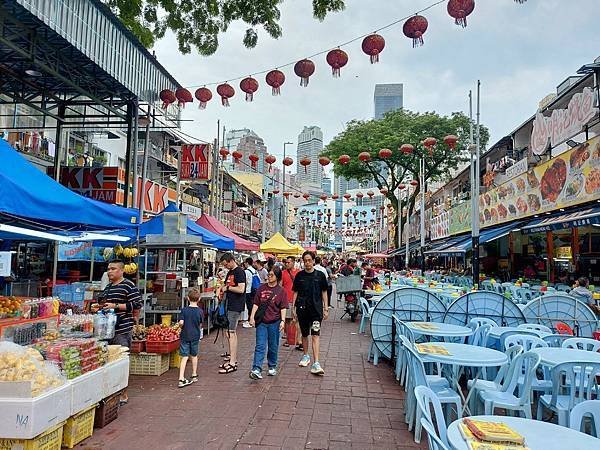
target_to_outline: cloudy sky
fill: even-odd
[[[446,115],[454,111],[468,111],[468,91],[475,88],[477,78],[482,80],[482,122],[490,128],[493,142],[510,132],[535,112],[539,100],[556,89],[557,85],[581,66],[600,56],[600,34],[597,21],[600,16],[600,0],[529,0],[521,5],[512,0],[477,0],[475,11],[468,18],[468,28],[457,27],[447,13],[444,3],[424,13],[429,22],[424,46],[413,49],[410,40],[402,34],[402,22],[381,32],[387,42],[379,63],[372,66],[360,47],[360,40],[342,48],[349,54],[349,64],[342,69],[342,78],[333,79],[324,55],[313,58],[317,70],[307,88],[300,87],[292,66],[283,68],[287,78],[280,96],[273,97],[261,74],[256,77],[261,85],[252,103],[247,103],[239,92],[239,81],[232,83],[237,91],[230,108],[223,108],[213,86],[213,98],[206,110],[200,111],[195,103],[186,107],[184,131],[205,140],[214,139],[217,119],[228,129],[249,127],[263,137],[271,153],[281,156],[284,141],[296,142],[304,125],[319,125],[324,133],[325,144],[344,129],[345,123],[353,119],[370,119],[373,115],[373,88],[376,83],[404,83],[404,107],[414,111],[435,111]],[[195,87],[249,75],[293,62],[372,31],[430,5],[435,0],[347,0],[345,11],[328,16],[323,23],[313,19],[310,0],[286,0],[282,6],[283,37],[275,41],[261,31],[256,49],[246,49],[242,43],[245,24],[235,24],[221,37],[218,51],[211,57],[178,54],[175,37],[169,36],[157,43],[155,50],[161,63],[185,86]]]

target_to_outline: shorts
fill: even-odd
[[[302,314],[297,316],[297,321],[301,331],[302,337],[308,337],[309,335],[320,336],[321,318],[315,315],[306,314]]]
[[[120,345],[131,349],[132,334],[131,330],[130,332],[122,334],[115,334],[115,336],[110,340],[109,344],[114,345]]]
[[[180,341],[180,344],[179,353],[181,357],[193,356],[194,357],[198,355],[199,343],[198,341]]]
[[[235,332],[240,318],[241,316],[241,312],[228,310],[227,312],[227,316],[229,323],[228,331]]]

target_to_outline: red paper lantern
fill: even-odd
[[[376,211],[375,207],[374,209],[373,207],[371,210],[372,213],[375,213]]]
[[[280,87],[285,83],[285,77],[284,73],[279,70],[275,69],[267,73],[265,79],[267,84],[272,87],[272,96],[280,95]]]
[[[522,4],[526,2],[528,0],[515,0],[516,3]]]
[[[399,189],[402,190],[404,190],[406,188],[406,184],[403,183],[399,185]]]
[[[342,50],[338,48],[329,51],[326,57],[327,62],[332,68],[332,73],[335,78],[339,77],[340,75],[341,68],[345,66],[348,61],[348,57],[347,53]]]
[[[428,137],[423,141],[423,145],[427,148],[430,149],[437,144],[437,139],[436,139],[432,137]]]
[[[444,141],[449,148],[453,150],[456,148],[456,144],[458,140],[458,137],[454,135],[448,135],[444,137]]]
[[[273,189],[272,192],[275,196],[277,194],[281,191],[278,189]]]
[[[325,166],[329,165],[331,161],[328,157],[325,156],[321,156],[318,161],[320,165],[324,168]]]
[[[289,197],[291,193],[286,191],[284,193],[283,191],[283,196],[287,199],[289,199]]]
[[[343,154],[338,158],[338,162],[342,165],[345,165],[349,163],[350,161],[350,156],[345,154]]]
[[[320,199],[323,201],[325,201],[329,198],[328,197],[326,194],[322,194],[320,197]]]
[[[291,166],[293,163],[293,159],[290,157],[285,157],[282,162],[284,166]]]
[[[347,200],[349,201],[351,198],[351,194],[347,193],[342,196]]]
[[[356,198],[358,199],[362,199],[364,196],[365,195],[361,192],[357,192],[359,193],[356,193]]]
[[[304,156],[299,162],[304,168],[305,169],[305,173],[307,173],[307,165],[308,167],[311,163],[311,161],[308,157]]]
[[[382,205],[381,207],[380,205],[380,211],[384,211],[385,209],[386,208]]]
[[[386,195],[388,193],[388,189],[386,188],[382,188],[381,187],[380,192],[382,195]]]
[[[294,67],[294,71],[296,75],[300,77],[301,81],[300,80],[300,85],[304,87],[308,85],[309,81],[309,77],[314,74],[315,69],[315,65],[312,61],[307,59],[304,59],[297,62]]]
[[[271,171],[272,167],[272,166],[276,161],[276,157],[272,155],[267,155],[265,158],[265,162],[269,164],[269,171]]]
[[[383,37],[377,34],[371,34],[363,39],[362,44],[362,48],[363,52],[370,56],[370,60],[372,64],[379,62],[379,55],[383,50],[385,46],[385,41]]]
[[[359,160],[363,162],[368,162],[371,160],[371,156],[369,152],[363,151],[365,152],[361,152],[358,156]]]
[[[223,147],[222,146],[219,150],[219,154],[220,154],[223,160],[226,160],[228,155],[229,155],[229,151],[227,148]]]
[[[242,152],[238,150],[235,150],[232,154],[233,159],[234,157],[234,162],[236,163],[240,162],[239,161],[243,156]]]
[[[410,183],[411,186],[416,187],[418,185],[418,181],[416,180],[411,180]]]
[[[413,145],[409,144],[403,144],[400,148],[400,150],[403,154],[408,155],[413,153],[414,152],[414,148]]]
[[[163,102],[162,107],[164,109],[168,108],[168,106],[176,101],[177,99],[174,92],[168,89],[165,89],[160,92],[159,97],[162,102]]]
[[[372,191],[370,189],[367,193],[367,196],[370,198],[374,198],[372,197],[376,194]]]
[[[193,97],[191,93],[188,89],[184,88],[178,88],[175,93],[175,95],[178,101],[178,106],[185,108],[185,103],[189,102],[193,102]]]
[[[245,100],[251,102],[253,99],[253,94],[258,90],[259,86],[258,81],[251,77],[247,77],[240,81],[240,89],[247,94],[246,95]]]
[[[334,194],[330,197],[334,200],[335,200],[339,199],[339,195],[338,194]]]
[[[221,97],[222,101],[222,105],[226,107],[229,107],[229,98],[231,98],[235,95],[235,91],[233,87],[227,83],[224,83],[217,86],[217,92]]]
[[[306,200],[308,200],[310,198],[310,194],[306,193],[305,193],[301,196]],[[310,214],[314,214],[314,211],[310,211]]]
[[[293,194],[294,198],[300,198],[300,193],[297,192]]]
[[[467,26],[467,16],[471,14],[474,10],[475,4],[474,0],[449,0],[447,7],[448,14],[455,19],[455,23],[463,28]]]
[[[426,18],[419,15],[415,15],[406,21],[403,26],[403,33],[408,37],[413,39],[413,48],[419,46],[423,45],[423,35],[426,31],[428,27],[428,22]]]
[[[259,157],[257,153],[251,153],[249,156],[249,158],[251,162],[251,167],[254,169],[258,168],[257,167],[257,163],[259,159]]]
[[[208,88],[204,87],[200,88],[195,91],[195,96],[196,98],[199,102],[199,108],[201,109],[205,109],[207,104],[212,98],[212,93]]]
[[[389,158],[392,156],[392,152],[390,149],[384,148],[379,151],[379,157],[385,159]]]

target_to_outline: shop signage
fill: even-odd
[[[561,246],[563,247],[558,247],[555,252],[555,257],[561,259],[572,259],[572,250],[570,246]]]
[[[528,168],[528,161],[527,157],[526,157],[514,163],[512,166],[506,168],[505,174],[508,180],[513,178],[526,172]]]
[[[224,212],[232,212],[233,210],[233,192],[231,191],[224,191],[223,194],[223,202],[222,206]]]
[[[82,243],[78,243],[70,244],[60,243],[58,249],[58,261],[91,261],[92,252],[94,252],[94,261],[105,261],[103,253],[103,248],[93,247],[92,242],[84,242]]]
[[[184,203],[181,204],[181,209],[182,213],[187,214],[189,218],[190,219],[195,222],[201,217],[202,213],[202,209],[196,206],[191,205]]]
[[[449,223],[449,234],[452,235],[462,233],[471,230],[471,213],[472,209],[471,202],[470,200],[454,207],[450,210]]]
[[[181,148],[181,180],[209,180],[209,165],[211,146],[208,144],[184,144]]]
[[[566,109],[557,109],[553,111],[550,117],[545,117],[539,111],[536,115],[533,124],[530,146],[534,155],[541,155],[545,153],[548,147],[548,141],[552,148],[565,141],[579,133],[583,128],[598,112],[598,106],[594,104],[594,94],[592,88],[587,87],[580,93],[574,94],[570,101]]]
[[[439,214],[432,216],[431,221],[431,228],[430,230],[431,240],[435,240],[443,238],[449,236],[450,232],[449,227],[449,222],[450,212],[444,211]]]
[[[0,252],[0,276],[6,277],[10,277],[11,275],[11,252],[9,251],[7,252]]]
[[[542,220],[538,223],[531,226],[525,227],[521,230],[523,234],[537,233],[562,229],[600,224],[600,208],[586,208],[586,209],[564,214],[557,217],[549,217]]]

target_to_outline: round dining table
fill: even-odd
[[[420,355],[424,362],[438,362],[443,364],[447,364],[465,367],[492,367],[504,365],[508,362],[508,358],[506,354],[494,349],[466,344],[446,342],[436,342],[435,345],[443,347],[450,355],[434,354],[427,354],[421,353]]]
[[[600,353],[591,351],[567,348],[542,347],[533,349],[531,351],[539,355],[541,360],[541,364],[552,367],[562,363],[569,362],[600,363]]]
[[[598,438],[580,432],[575,430],[547,422],[517,417],[483,415],[485,416],[473,416],[469,419],[494,422],[502,422],[524,437],[525,441],[525,446],[531,450],[554,450],[577,449],[587,449],[598,448],[599,442]],[[464,439],[459,427],[462,419],[458,419],[451,423],[448,428],[447,435],[448,441],[452,449],[457,450],[467,450],[470,448]]]
[[[543,338],[552,334],[547,332],[529,329],[525,329],[516,327],[504,326],[493,326],[489,329],[488,338],[499,339],[501,335],[505,332],[525,332],[537,334],[539,338]]]
[[[472,335],[474,331],[469,327],[445,323],[429,322],[405,322],[405,324],[414,334],[441,337],[463,337]]]

